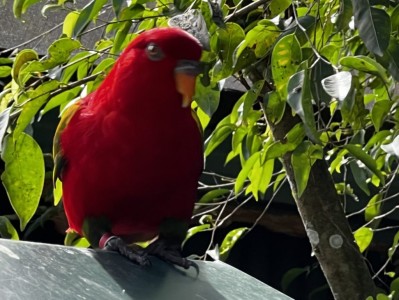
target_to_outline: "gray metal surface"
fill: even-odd
[[[155,258],[151,258],[153,265],[149,268],[142,268],[115,253],[36,243],[20,242],[0,239],[0,300],[15,299],[43,300],[50,299],[93,299],[100,300],[143,299],[221,300],[226,299],[249,300],[285,300],[290,298],[242,272],[222,262],[199,262],[200,272],[198,278],[194,269],[186,271],[167,264]]]

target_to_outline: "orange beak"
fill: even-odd
[[[200,72],[199,63],[198,61],[184,60],[180,60],[175,70],[175,76],[176,88],[179,93],[183,95],[182,106],[184,108],[189,107],[192,101],[192,97],[194,96],[195,92],[196,77]]]

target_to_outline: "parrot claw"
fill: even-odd
[[[192,267],[196,270],[197,276],[199,273],[199,269],[198,265],[194,262],[182,256],[179,245],[167,245],[163,239],[158,239],[143,250],[149,255],[153,255],[165,261],[174,265],[179,266],[185,269]]]
[[[127,258],[131,261],[141,266],[148,267],[152,265],[147,255],[142,248],[136,245],[132,246],[128,246],[120,237],[116,236],[110,236],[104,244],[104,250],[114,251],[119,253],[123,256]]]

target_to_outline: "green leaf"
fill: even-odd
[[[381,210],[381,206],[382,202],[381,201],[383,197],[383,195],[379,193],[373,196],[368,203],[366,207],[365,214],[365,219],[366,221],[370,221],[374,218],[380,215]]]
[[[393,239],[393,241],[392,245],[388,250],[388,258],[391,259],[393,258],[391,257],[395,254],[397,247],[398,249],[399,235],[399,230],[395,235]]]
[[[323,102],[328,104],[332,98],[327,94],[323,88],[321,81],[325,78],[330,76],[334,74],[334,70],[331,64],[326,63],[323,59],[319,59],[314,63],[310,73],[311,78],[310,83],[310,87],[313,98],[317,103]]]
[[[52,43],[48,49],[48,58],[43,61],[33,61],[28,63],[22,67],[18,76],[19,83],[25,83],[29,77],[31,72],[40,72],[51,69],[67,61],[70,55],[74,50],[78,49],[82,45],[77,40],[73,40],[69,38],[62,38]]]
[[[215,111],[216,111],[219,105],[220,95],[220,91],[217,84],[213,85],[211,84],[207,86],[203,85],[200,78],[197,78],[196,89],[195,93],[194,98],[198,105],[201,109],[203,111],[210,117],[212,116]]]
[[[322,85],[327,94],[331,95],[330,96],[342,101],[347,97],[351,89],[352,85],[352,76],[351,72],[343,71],[330,76],[322,80]]]
[[[123,4],[126,1],[122,0],[112,0],[112,4],[113,10],[115,14],[116,18],[118,18]]]
[[[303,141],[292,153],[291,161],[293,168],[295,180],[297,191],[297,197],[300,198],[305,190],[307,185],[311,169],[312,166],[317,159],[323,159],[322,148],[318,145],[314,145],[308,141]]]
[[[272,54],[271,62],[272,66],[272,77],[278,93],[279,93],[280,98],[284,100],[287,99],[287,84],[290,77],[296,72],[298,68],[302,58],[300,45],[295,35],[291,34],[286,36],[279,40],[273,49]]]
[[[379,131],[380,128],[388,114],[393,104],[393,102],[389,100],[382,100],[375,103],[372,109],[371,115],[372,121],[376,131]]]
[[[2,153],[2,158],[5,163],[5,170],[1,177],[12,206],[20,220],[20,227],[22,231],[37,210],[44,183],[45,172],[43,155],[39,146],[33,138],[25,133],[21,133],[15,141],[12,135],[8,135],[5,139],[4,144],[4,149]]]
[[[383,66],[386,67],[392,77],[397,81],[399,81],[399,42],[395,39],[391,39],[389,45],[387,49],[384,53],[383,57],[376,57]]]
[[[29,7],[36,3],[40,1],[41,0],[14,0],[13,7],[13,11],[14,15],[16,18],[20,18],[22,14],[24,14]]]
[[[290,77],[287,88],[288,94],[287,102],[291,107],[295,113],[299,116],[304,124],[305,130],[308,137],[315,143],[321,143],[318,135],[314,118],[314,114],[309,84],[309,74],[307,70],[303,70]]]
[[[276,124],[281,120],[284,114],[286,104],[285,99],[281,99],[279,95],[276,91],[272,91],[268,93],[264,96],[263,103],[264,108],[268,121]]]
[[[264,195],[271,180],[273,174],[274,164],[274,160],[272,159],[262,162],[259,158],[255,163],[249,176],[251,183],[249,187],[256,200],[259,200],[259,194]]]
[[[11,70],[13,69],[9,66],[0,66],[0,78],[2,78],[7,77],[11,75]]]
[[[286,36],[294,34],[298,40],[299,44],[302,45],[308,42],[308,37],[310,37],[317,21],[315,17],[310,15],[306,15],[298,18],[297,21],[293,21],[281,35],[282,38],[285,38]],[[300,26],[297,26],[299,22]],[[304,28],[305,32],[303,30]]]
[[[248,229],[247,227],[242,227],[233,230],[228,233],[224,239],[221,245],[219,250],[220,252],[220,258],[223,262],[224,261],[226,260],[231,250],[235,244]]]
[[[205,148],[205,156],[207,156],[211,154],[235,129],[235,125],[231,124],[223,124],[219,123],[219,124],[216,128],[212,134],[207,140],[205,143],[206,147]]]
[[[292,4],[292,1],[290,0],[272,0],[269,5],[270,13],[271,13],[268,17],[271,19],[283,12]]]
[[[226,195],[226,194],[230,193],[230,190],[228,189],[216,189],[208,192],[202,196],[198,203],[206,203],[213,202],[216,198],[216,200],[222,196]]]
[[[238,46],[235,50],[234,54],[234,64],[235,66],[245,53],[244,50],[248,48],[253,49],[256,58],[261,58],[267,55],[267,54],[271,49],[279,35],[279,30],[277,26],[270,21],[266,24],[258,25],[253,28],[246,34],[245,38]]]
[[[90,246],[90,244],[86,238],[82,237],[77,233],[73,231],[67,231],[67,233],[64,240],[64,244],[67,246],[72,246],[77,247],[86,248]]]
[[[354,179],[356,183],[366,195],[370,195],[370,192],[367,183],[368,175],[364,169],[365,168],[360,168],[357,162],[356,161],[352,161],[349,165]]]
[[[340,2],[340,8],[338,12],[338,16],[336,24],[337,30],[338,31],[340,31],[348,29],[350,21],[351,21],[353,13],[353,9],[352,2],[351,0],[344,0]]]
[[[371,58],[370,57],[359,55],[361,56],[354,56],[344,57],[340,59],[339,63],[343,66],[350,68],[377,76],[382,79],[386,82],[388,81],[385,68],[380,64]]]
[[[59,87],[59,82],[55,80],[51,80],[46,82],[41,85],[35,90],[27,93],[29,101],[24,105],[23,104],[22,110],[18,118],[15,128],[13,132],[13,138],[18,141],[18,136],[25,130],[26,126],[30,123],[32,119],[43,105],[45,104],[51,92]]]
[[[237,194],[242,191],[245,182],[248,177],[250,172],[251,172],[253,167],[256,162],[260,160],[260,152],[256,152],[246,160],[242,168],[237,177],[234,188],[235,194]]]
[[[371,242],[373,237],[373,230],[367,227],[362,227],[355,231],[354,234],[355,241],[357,244],[361,253],[362,253],[367,249]]]
[[[377,145],[381,145],[386,139],[387,137],[391,135],[391,132],[388,130],[383,130],[378,132],[377,132],[370,138],[365,146],[364,145],[364,150],[367,152],[372,148]],[[399,147],[399,144],[395,145],[398,147]],[[399,139],[398,142],[399,143]],[[381,147],[383,147],[382,145]]]
[[[387,48],[389,44],[391,29],[391,24],[389,15],[383,10],[377,8],[371,7],[368,0],[352,0],[353,6],[353,10],[355,25],[359,29],[359,34],[368,50],[377,55],[383,56],[384,52]]]
[[[65,18],[63,24],[63,28],[62,33],[67,37],[72,38],[75,26],[80,14],[76,11],[71,11]]]
[[[379,169],[377,167],[376,161],[359,146],[357,145],[352,144],[348,144],[343,147],[346,149],[357,159],[359,160],[369,168],[380,180],[382,184],[383,186],[385,182],[385,179],[383,175]]]
[[[237,47],[245,38],[245,34],[243,30],[239,25],[235,23],[227,22],[225,28],[218,28],[216,32],[217,40],[215,52],[219,54],[219,60],[215,65],[212,72],[212,81],[217,82],[230,76],[233,74],[234,67],[233,60],[234,52]]]
[[[190,228],[187,233],[186,237],[183,243],[183,246],[187,241],[189,239],[196,234],[203,231],[208,229],[210,228],[210,224],[203,224],[201,225],[195,226]]]
[[[4,216],[0,216],[0,234],[2,238],[17,240],[19,240],[19,236],[17,231],[8,218]]]
[[[41,117],[46,113],[52,109],[61,105],[67,103],[76,97],[81,92],[82,88],[83,87],[79,86],[61,93],[51,98],[40,112],[40,117]]]
[[[37,61],[39,58],[37,52],[31,49],[24,49],[18,53],[15,59],[12,69],[12,78],[16,81],[18,80],[19,74],[20,71],[22,66],[26,63],[30,61]]]
[[[108,1],[106,0],[92,0],[84,7],[80,13],[75,25],[72,36],[75,38],[83,32],[83,31],[92,20],[95,19],[98,14],[103,7]]]

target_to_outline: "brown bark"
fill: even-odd
[[[291,153],[286,153],[282,160],[295,200],[314,253],[318,260],[336,300],[359,299],[365,299],[369,296],[375,296],[375,286],[363,257],[354,241],[352,232],[343,210],[339,196],[336,191],[333,180],[329,172],[327,163],[323,160],[317,160],[312,167],[307,186],[301,197],[297,196],[294,174],[291,162]],[[288,106],[283,118],[278,124],[269,124],[275,140],[283,142],[286,134],[299,120],[291,115],[291,110]]]

